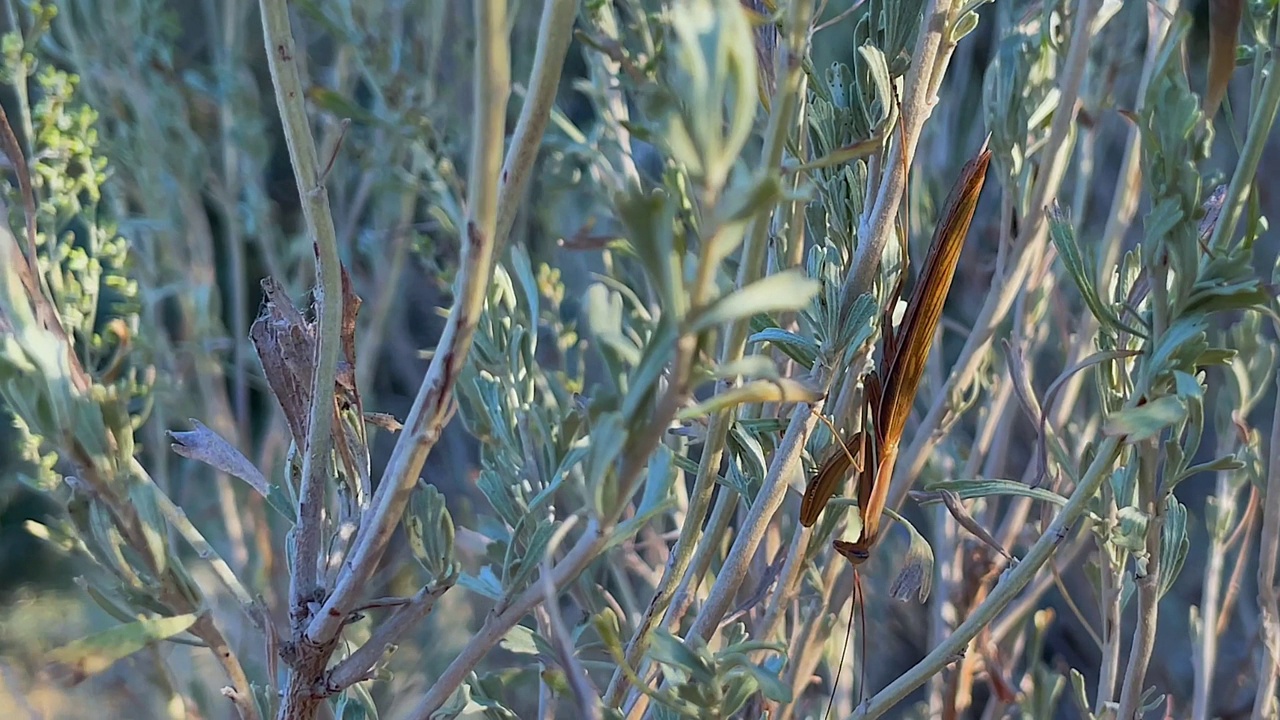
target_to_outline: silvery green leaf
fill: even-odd
[[[43,523],[28,519],[21,524],[22,529],[28,534],[46,543],[64,555],[79,552],[87,552],[83,542],[77,530],[73,524],[64,519],[49,518]]]
[[[733,459],[731,459],[727,468],[726,474],[719,482],[734,491],[743,498],[745,502],[750,503],[754,497],[754,493],[749,480],[740,469],[738,463]]]
[[[1107,418],[1103,429],[1106,434],[1114,436],[1122,436],[1126,442],[1134,443],[1151,438],[1187,417],[1187,402],[1178,396],[1162,396],[1139,406],[1122,410]]]
[[[1175,483],[1185,478],[1186,462],[1186,457],[1181,444],[1176,437],[1171,437],[1163,443],[1165,458],[1166,475],[1173,478]]]
[[[1201,286],[1194,288],[1187,305],[1187,312],[1210,313],[1266,308],[1274,297],[1254,279],[1241,282],[1209,286]]]
[[[623,449],[627,435],[622,417],[617,412],[604,412],[595,418],[590,433],[590,448],[585,464],[584,471],[588,481],[596,496],[597,510],[604,508],[606,484],[610,483],[613,476],[612,465]],[[607,498],[611,502],[619,499]]]
[[[923,0],[870,0],[868,15],[876,47],[882,48],[889,61],[892,74],[897,75],[905,74],[910,66],[910,52],[918,33],[922,18]]]
[[[855,353],[869,340],[874,332],[874,321],[880,309],[872,293],[864,293],[855,299],[847,312],[841,316],[843,323],[835,336],[835,349],[842,349],[841,362],[846,365]]]
[[[680,99],[681,110],[672,119],[668,140],[677,159],[688,166],[690,173],[710,188],[722,188],[733,164],[753,131],[758,102],[756,83],[757,65],[753,36],[742,6],[734,0],[694,0],[672,7],[672,28],[676,36],[674,66],[677,70],[670,84]]]
[[[751,675],[747,673],[738,673],[718,681],[721,688],[721,703],[717,709],[720,717],[733,717],[746,703],[749,698],[755,693],[758,688]]]
[[[1113,530],[1111,541],[1120,547],[1134,554],[1144,553],[1145,549],[1145,538],[1149,517],[1138,508],[1131,506],[1120,507],[1117,514],[1118,524]]]
[[[614,352],[626,364],[633,367],[641,362],[642,351],[623,331],[623,303],[621,295],[608,289],[604,284],[594,283],[588,288],[584,304],[588,328],[597,341]]]
[[[626,418],[634,418],[642,409],[644,399],[656,391],[656,385],[671,358],[671,351],[677,339],[676,326],[664,318],[646,345],[641,359],[630,375],[628,389],[622,405],[622,415]]]
[[[511,628],[500,642],[500,646],[509,652],[527,655],[536,655],[541,654],[547,657],[555,657],[554,649],[547,640],[543,638],[533,630],[525,626],[517,624]]]
[[[618,194],[614,203],[619,219],[627,226],[636,253],[658,291],[663,309],[677,320],[684,315],[686,294],[682,290],[683,270],[680,254],[676,252],[674,234],[676,211],[674,203],[666,192],[661,190],[644,191],[635,190]]]
[[[737,291],[721,297],[708,307],[698,313],[692,323],[692,331],[700,332],[732,320],[761,313],[792,311],[803,308],[818,291],[820,287],[819,283],[805,276],[797,270],[790,269],[761,279]]]
[[[524,589],[532,578],[534,573],[539,567],[555,529],[555,525],[549,520],[534,520],[532,515],[526,515],[527,522],[534,525],[528,544],[522,549],[517,549],[517,543],[510,543],[504,563],[504,587],[512,592]]]
[[[1081,715],[1089,720],[1094,720],[1095,717],[1091,710],[1092,704],[1089,698],[1087,683],[1082,673],[1075,668],[1071,668],[1069,677],[1072,689],[1072,696],[1076,709]]]
[[[456,572],[453,561],[454,525],[443,496],[435,486],[419,482],[410,496],[410,506],[402,519],[410,549],[415,558],[430,575],[433,581],[445,581]]]
[[[673,459],[677,467],[686,472],[696,475],[699,470],[699,462],[683,455],[678,455]]]
[[[519,525],[525,513],[525,508],[514,501],[510,479],[505,479],[491,468],[484,468],[480,472],[476,482],[478,488],[498,515],[508,526],[513,528]]]
[[[645,485],[639,506],[639,511],[644,512],[661,505],[671,499],[676,476],[674,468],[674,454],[669,446],[660,443],[651,457],[646,475]]]
[[[494,573],[491,567],[487,565],[481,568],[478,576],[467,573],[459,574],[458,585],[466,589],[493,600],[501,600],[504,595],[501,583]]]
[[[1116,503],[1121,506],[1133,503],[1136,497],[1136,486],[1138,463],[1132,462],[1123,462],[1115,469],[1109,479]]]
[[[811,369],[819,351],[819,345],[813,340],[779,328],[769,328],[751,335],[748,340],[749,343],[769,343],[797,362],[805,369]]]
[[[740,466],[745,474],[758,480],[764,479],[767,472],[767,466],[764,449],[758,439],[746,431],[744,424],[740,421],[736,421],[731,425],[727,438],[727,443],[734,456],[739,459]]]
[[[123,607],[113,598],[81,575],[73,579],[75,584],[89,596],[92,601],[118,622],[127,623],[135,622],[137,615]]]
[[[890,100],[893,93],[890,66],[885,54],[879,47],[870,43],[859,44],[855,60],[856,88],[856,113],[859,119],[854,125],[854,133],[863,137],[871,137],[894,121],[896,112]]]
[[[464,682],[450,695],[448,700],[437,710],[431,714],[430,720],[453,720],[466,711],[480,707],[471,701],[471,689],[469,683]]]
[[[930,482],[926,486],[926,490],[947,490],[955,493],[963,500],[995,496],[1009,496],[1026,497],[1060,506],[1066,505],[1067,498],[1043,488],[1032,487],[1020,482],[1006,479],[988,479],[978,478]]]
[[[750,672],[760,687],[762,693],[767,699],[784,704],[793,702],[793,692],[781,679],[780,674],[782,669],[780,660],[776,658],[770,658],[761,665],[751,664],[744,665],[744,669]]]
[[[653,633],[650,655],[654,660],[675,669],[687,673],[691,681],[696,684],[708,684],[714,681],[715,677],[714,667],[705,654],[688,646],[690,645],[663,628],[657,628]]]
[[[1186,528],[1188,516],[1186,507],[1173,496],[1169,495],[1165,498],[1164,523],[1161,529],[1160,570],[1160,586],[1157,593],[1157,598],[1162,598],[1168,591],[1176,580],[1186,559],[1190,543]]]
[[[977,13],[973,11],[969,11],[959,18],[952,27],[950,35],[952,43],[957,43],[970,34],[973,30],[977,28],[979,21],[979,17]]]
[[[611,608],[606,607],[591,618],[590,624],[594,629],[611,657],[621,654],[623,649],[620,637],[620,630],[617,617]]]
[[[523,293],[524,306],[521,310],[524,316],[536,322],[541,316],[541,297],[528,249],[523,244],[511,244],[509,252],[510,271]]]
[[[897,600],[908,601],[914,594],[922,604],[928,599],[931,589],[935,561],[931,546],[912,524],[890,509],[885,507],[885,513],[907,529],[910,535],[910,543],[900,571],[891,585],[889,594]]]
[[[1175,388],[1178,395],[1187,398],[1192,398],[1199,399],[1203,398],[1204,388],[1196,377],[1182,370],[1174,370],[1173,374],[1175,381]]]
[[[1146,337],[1144,333],[1122,322],[1112,308],[1103,302],[1097,291],[1091,276],[1090,271],[1075,237],[1071,221],[1055,201],[1048,211],[1050,236],[1068,273],[1076,285],[1087,306],[1098,321],[1116,330],[1120,330],[1139,337]]]
[[[1245,468],[1245,463],[1240,460],[1234,455],[1226,455],[1201,463],[1192,465],[1186,468],[1182,474],[1185,478],[1199,473],[1212,472],[1233,472],[1241,470]]]
[[[101,503],[93,502],[90,506],[89,514],[92,531],[92,539],[103,556],[97,559],[108,565],[125,584],[136,589],[146,589],[152,585],[151,578],[143,579],[134,566],[126,557],[127,546],[108,512]],[[133,554],[130,549],[129,554]]]
[[[286,489],[279,484],[272,483],[268,488],[266,498],[269,506],[288,522],[291,526],[296,520],[296,507],[295,502]]]

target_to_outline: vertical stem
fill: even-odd
[[[1219,636],[1216,626],[1221,606],[1222,582],[1226,559],[1226,535],[1210,527],[1210,544],[1203,574],[1202,591],[1199,613],[1201,621],[1200,643],[1194,649],[1192,660],[1194,673],[1191,720],[1208,720],[1213,691],[1212,687],[1217,657]],[[1232,488],[1230,480],[1232,472],[1225,471],[1216,473],[1216,488],[1214,497],[1218,508],[1234,507],[1238,499],[1236,491]],[[1232,452],[1233,448],[1227,437],[1219,438],[1218,456],[1224,456]],[[1242,554],[1241,563],[1245,560]]]
[[[702,523],[709,510],[718,470],[730,428],[735,418],[733,410],[716,413],[711,419],[690,498],[689,511],[650,604],[627,645],[626,658],[629,666],[636,668],[648,647],[649,637],[655,622],[661,619],[664,625],[670,625],[671,599],[678,586],[689,587],[683,580],[690,569],[690,562],[702,536]],[[765,135],[760,172],[771,173],[780,165],[783,151],[792,129],[795,110],[803,78],[801,59],[805,50],[812,0],[792,0],[787,17],[788,42],[777,55],[783,78],[778,85]],[[768,244],[769,216],[761,215],[753,221],[744,242],[736,287],[742,288],[761,277]],[[744,356],[749,327],[749,317],[731,321],[726,329],[719,364],[728,364]],[[611,679],[605,698],[606,705],[615,706],[621,702],[624,690],[622,673],[617,670]],[[724,391],[724,382],[717,386],[717,392]]]
[[[501,171],[496,239],[499,247],[505,244],[513,226],[520,199],[537,155],[556,95],[568,49],[573,36],[573,26],[579,0],[545,0],[539,26],[533,68],[528,92]]]
[[[1126,671],[1122,684],[1117,719],[1135,718],[1142,701],[1146,674],[1148,669],[1158,627],[1161,537],[1164,518],[1163,494],[1158,487],[1158,468],[1160,449],[1157,439],[1142,443],[1139,447],[1138,506],[1148,517],[1145,541],[1146,569],[1136,576],[1137,594],[1137,618]]]
[[[1211,247],[1216,250],[1224,249],[1232,239],[1257,173],[1262,153],[1267,142],[1280,105],[1280,77],[1277,77],[1276,41],[1280,41],[1280,23],[1276,23],[1276,36],[1270,49],[1265,72],[1266,79],[1249,120],[1248,131],[1241,155],[1231,179],[1220,217],[1211,239]]]
[[[510,86],[510,59],[507,32],[507,8],[505,0],[479,0],[473,5],[477,24],[473,96],[476,102],[468,185],[468,216],[461,240],[461,254],[455,300],[435,354],[410,411],[363,524],[332,593],[306,629],[309,641],[323,643],[335,638],[356,598],[372,575],[404,511],[425,459],[438,440],[454,410],[455,381],[468,355],[491,279],[498,211],[498,178],[501,165],[506,107]]]
[[[1273,717],[1276,701],[1277,674],[1280,670],[1280,590],[1277,586],[1277,561],[1280,554],[1280,402],[1276,402],[1271,434],[1265,498],[1262,510],[1262,527],[1259,546],[1258,601],[1260,614],[1259,631],[1262,650],[1257,676],[1259,680],[1251,717],[1255,720]],[[1280,375],[1275,382],[1280,394]]]
[[[1099,544],[1100,564],[1100,585],[1099,594],[1102,642],[1097,691],[1094,704],[1094,713],[1101,713],[1106,705],[1114,701],[1119,669],[1121,614],[1121,586],[1119,572],[1112,560],[1110,549],[1099,540]],[[1103,492],[1104,503],[1108,510],[1104,521],[1109,525],[1117,522],[1115,502],[1105,488]]]
[[[327,459],[331,443],[334,381],[340,338],[342,309],[341,266],[327,192],[320,177],[315,144],[306,114],[305,96],[298,68],[299,50],[295,45],[286,0],[259,0],[270,72],[308,234],[314,244],[317,260],[317,344],[311,401],[296,529],[296,555],[290,581],[290,613],[295,639],[300,637],[307,615],[307,602],[318,586],[318,563],[321,551],[323,505],[325,500]]]

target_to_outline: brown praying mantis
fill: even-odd
[[[894,329],[888,309],[882,319],[882,350],[879,366],[864,377],[862,427],[847,443],[834,433],[835,443],[806,487],[799,516],[803,526],[811,528],[852,469],[856,475],[857,501],[863,527],[857,541],[833,540],[833,547],[855,567],[855,600],[860,591],[856,568],[867,560],[878,539],[902,435],[913,404],[965,240],[967,236],[985,180],[991,154],[985,141],[977,155],[966,163],[949,194],[932,239],[929,250],[901,321]],[[893,308],[902,289],[901,277],[887,307]],[[827,713],[835,694],[834,685]]]
[[[806,487],[799,517],[803,526],[812,526],[853,469],[856,474],[857,500],[862,522],[861,535],[856,542],[835,539],[833,547],[856,567],[866,561],[879,538],[881,524],[902,435],[913,404],[963,246],[973,218],[991,156],[985,142],[977,155],[966,163],[948,197],[933,236],[929,250],[899,325],[894,329],[888,310],[882,322],[882,352],[879,366],[864,377],[862,428],[847,443],[839,437]],[[900,282],[890,304],[892,308],[901,289]]]

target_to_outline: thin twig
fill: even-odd
[[[315,297],[318,319],[316,332],[317,348],[296,528],[296,554],[290,580],[290,614],[295,640],[301,637],[307,617],[307,604],[317,587],[327,475],[327,459],[332,441],[334,383],[340,342],[342,310],[341,266],[328,196],[318,168],[317,153],[306,112],[305,97],[296,55],[303,51],[295,45],[286,0],[259,0],[268,63],[307,230],[315,248],[317,284]]]
[[[1263,720],[1275,709],[1277,677],[1280,668],[1280,590],[1277,586],[1277,560],[1280,555],[1280,402],[1276,402],[1273,420],[1267,474],[1267,482],[1262,510],[1262,527],[1259,544],[1258,579],[1259,631],[1262,649],[1257,676],[1259,680],[1251,717],[1255,720]],[[1280,375],[1275,382],[1280,393]]]
[[[431,584],[422,588],[410,599],[395,598],[397,609],[374,629],[368,640],[345,659],[328,671],[324,684],[324,692],[328,695],[336,694],[352,685],[370,678],[370,673],[391,645],[398,643],[405,634],[416,626],[431,612],[437,599],[454,586],[451,581]]]
[[[521,198],[545,131],[555,99],[568,49],[573,37],[573,27],[579,0],[545,0],[538,30],[533,68],[521,112],[502,169],[499,182],[499,206],[496,230],[496,244],[499,251],[509,239]]]
[[[603,707],[599,693],[576,656],[574,643],[568,632],[556,603],[558,588],[551,582],[552,574],[550,566],[544,558],[540,575],[540,583],[544,596],[543,607],[545,611],[550,631],[550,638],[570,688],[578,705],[579,712],[577,716],[586,720],[601,720]]]
[[[485,300],[492,271],[498,208],[498,188],[506,103],[510,86],[510,59],[506,31],[506,0],[483,0],[474,4],[478,30],[475,51],[474,88],[475,108],[469,183],[468,219],[463,233],[456,299],[434,355],[359,532],[334,589],[305,632],[311,642],[328,642],[336,636],[347,614],[374,571],[402,515],[426,458],[455,410],[454,397],[455,381],[466,359]]]
[[[1163,497],[1157,488],[1159,448],[1155,441],[1148,441],[1139,446],[1138,496],[1139,507],[1148,517],[1145,541],[1146,570],[1137,574],[1137,620],[1129,653],[1129,659],[1121,685],[1118,718],[1134,718],[1143,700],[1146,676],[1155,642],[1159,612],[1158,603],[1161,572],[1160,559],[1161,533],[1163,525]]]
[[[1210,243],[1210,249],[1217,251],[1225,249],[1233,237],[1255,179],[1263,151],[1269,138],[1280,104],[1280,79],[1277,72],[1280,66],[1275,53],[1271,51],[1265,69],[1260,75],[1266,78],[1249,120],[1246,138],[1240,153],[1240,158],[1233,173],[1219,219]],[[1276,35],[1272,40],[1272,48],[1280,41],[1280,25],[1275,28]]]
[[[408,716],[413,719],[426,720],[443,705],[489,650],[499,642],[515,624],[534,607],[544,601],[545,593],[540,583],[534,583],[499,614],[491,615],[454,660],[441,674]],[[583,534],[561,561],[556,564],[551,573],[551,582],[558,588],[563,587],[579,575],[598,555],[606,540],[598,523],[591,521]]]
[[[1090,21],[1098,0],[1081,0],[1076,9],[1077,22],[1071,38],[1060,87],[1061,97],[1045,146],[1049,155],[1042,160],[1028,206],[1028,217],[1022,219],[1013,251],[1018,259],[1014,268],[1006,277],[994,282],[973,325],[974,329],[965,341],[944,388],[939,389],[935,400],[915,431],[914,440],[901,456],[908,460],[896,466],[889,502],[890,507],[898,508],[910,487],[908,480],[917,476],[943,436],[936,432],[950,408],[950,399],[972,382],[981,366],[995,332],[1024,286],[1023,280],[1039,262],[1047,235],[1048,223],[1044,210],[1048,199],[1056,195],[1067,167],[1071,146],[1065,139],[1077,113],[1078,99],[1086,68],[1092,36]],[[903,99],[909,109],[911,101]]]
[[[1071,528],[1084,514],[1097,491],[1110,476],[1114,460],[1120,448],[1119,438],[1112,436],[1100,443],[1094,460],[1067,502],[1017,566],[1004,575],[985,600],[958,626],[953,634],[909,670],[863,704],[853,717],[870,719],[879,717],[905,699],[907,695],[949,664],[1031,581],[1054,553]],[[1132,407],[1136,401],[1136,394],[1126,405]]]
[[[707,514],[715,486],[714,479],[722,458],[730,427],[735,419],[732,411],[718,412],[711,419],[690,498],[688,514],[653,597],[626,647],[625,658],[629,667],[638,668],[648,646],[649,635],[656,621],[661,620],[664,627],[671,624],[671,601],[678,587],[687,587],[690,565],[702,534],[702,523]],[[793,2],[787,17],[788,40],[777,54],[779,82],[770,105],[771,109],[760,166],[764,173],[779,165],[791,125],[803,77],[800,63],[808,27],[809,2]],[[761,216],[753,221],[744,242],[736,285],[741,288],[762,277],[768,242],[769,217]],[[728,323],[720,355],[720,365],[726,365],[744,357],[750,318],[741,318]],[[613,673],[604,701],[612,707],[621,702],[625,688],[621,671]],[[724,382],[717,387],[717,392],[724,391]]]
[[[251,684],[237,656],[211,618],[206,612],[197,620],[190,630],[192,634],[204,641],[230,680],[232,686],[223,689],[222,693],[236,708],[242,720],[256,720],[260,717]]]

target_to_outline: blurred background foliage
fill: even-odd
[[[289,437],[248,340],[266,276],[278,278],[296,299],[311,286],[313,261],[272,92],[255,2],[244,0],[1,0],[4,66],[0,98],[38,175],[40,227],[54,232],[40,251],[63,269],[58,306],[81,332],[87,367],[127,374],[138,395],[138,460],[249,584],[275,606],[288,586],[269,503],[232,479],[170,453],[167,432],[198,418],[273,475],[283,468]],[[612,208],[620,176],[669,182],[672,165],[659,139],[662,96],[639,89],[623,103],[614,90],[618,74],[650,72],[620,63],[598,20],[580,22],[527,198],[522,204],[459,390],[464,408],[429,458],[422,474],[443,494],[458,526],[457,555],[470,566],[488,557],[509,576],[466,575],[394,657],[395,681],[374,690],[388,709],[422,691],[467,641],[495,598],[531,582],[533,569],[491,554],[547,543],[522,515],[548,511],[538,491],[560,481],[584,490],[580,430],[625,403],[628,387],[616,385],[662,331],[629,287],[657,292],[618,240],[633,229]],[[404,417],[439,334],[457,264],[470,127],[472,26],[468,4],[438,0],[298,0],[292,4],[312,113],[344,262],[365,302],[358,340],[364,409]],[[69,690],[39,674],[43,653],[111,622],[80,590],[74,560],[31,532],[29,521],[45,523],[58,507],[29,486],[50,482],[52,470],[16,417],[0,410],[0,702],[0,706],[41,710],[51,717],[172,717],[147,663],[168,663],[185,693],[217,706],[217,667],[180,645],[150,649]],[[909,202],[913,257],[920,257],[952,178],[989,131],[997,148],[992,177],[1032,185],[1025,128],[1046,129],[1063,51],[1030,34],[1021,45],[1002,39],[1015,20],[1042,12],[1041,4],[999,1],[956,50],[913,163]],[[1089,50],[1091,70],[1072,137],[1081,154],[1059,199],[1076,231],[1102,237],[1132,118],[1116,111],[1132,107],[1146,50],[1147,2],[1126,3]],[[1165,599],[1148,682],[1186,702],[1193,682],[1192,639],[1206,568],[1225,562],[1203,518],[1243,512],[1243,479],[1224,497],[1219,476],[1202,472],[1179,486],[1178,497],[1189,515],[1186,558]],[[884,118],[846,112],[831,92],[857,88],[869,93],[853,107],[888,114],[887,98],[870,91],[871,70],[848,18],[814,35],[809,64],[812,126],[841,128],[815,156],[868,136]],[[1249,358],[1205,404],[1203,447],[1234,453],[1229,434],[1257,435],[1274,405],[1272,347],[1256,319],[1212,331],[1215,341]],[[986,193],[963,255],[928,383],[939,389],[995,274],[1002,224],[1026,212],[1026,197],[1002,204]],[[1084,563],[1063,569],[1027,636],[1028,672],[1078,670],[1092,682],[1104,661],[1069,599],[1092,596]],[[879,651],[865,681],[876,689],[918,660],[936,641],[927,605],[896,603],[872,589],[867,608],[869,643]],[[1215,716],[1245,717],[1253,688],[1235,684],[1257,651],[1253,555],[1240,554],[1236,614],[1220,634]],[[536,642],[515,632],[491,658],[492,674],[471,684],[471,699],[500,718],[496,697],[519,717],[534,717],[537,701],[503,689],[539,681]],[[724,486],[748,498],[758,491],[764,463],[779,434],[763,414],[735,431]],[[991,412],[1022,413],[984,398],[974,412],[952,416],[931,475],[963,478],[968,448]],[[696,474],[698,454],[675,442],[654,456],[637,517],[668,512],[662,492]],[[1030,312],[1064,335],[1086,310],[1045,281],[1043,294],[1029,293],[1000,337],[1028,332],[1016,324]],[[1205,191],[1228,180],[1242,143],[1243,117],[1226,115],[1200,166]],[[539,3],[511,3],[512,77],[528,78],[537,37]],[[608,569],[624,609],[643,608],[665,556],[640,548],[652,566]],[[1200,92],[1207,74],[1208,0],[1183,3],[1191,20],[1185,46],[1190,87]],[[828,229],[827,252],[848,258],[861,209],[813,204],[809,220]],[[396,542],[370,596],[413,594],[412,543]],[[1001,434],[1005,463],[983,468],[991,476],[1016,476],[1036,445],[1035,427],[1013,422]],[[815,172],[815,180],[860,203],[865,164]],[[1251,218],[1276,216],[1275,173],[1261,172],[1249,210]],[[1040,388],[1067,364],[1036,329]],[[1258,241],[1250,262],[1267,278],[1280,246],[1271,232]],[[1143,236],[1142,223],[1129,223],[1115,249],[1089,251],[1100,268]],[[668,543],[681,528],[659,523],[643,528],[636,545]],[[971,393],[994,388],[1004,360],[986,359]],[[1256,79],[1241,71],[1226,99],[1237,114]],[[585,582],[576,591],[584,618],[607,608]],[[372,433],[374,477],[379,476],[393,438]],[[1015,104],[995,102],[1001,69],[1022,93]],[[628,28],[620,34],[643,57],[656,41]],[[13,228],[21,227],[21,203],[11,179],[6,194]],[[873,568],[863,586],[886,588],[892,568]],[[145,361],[113,369],[113,356],[125,346]],[[818,21],[838,19],[851,2],[831,0]],[[876,38],[877,46],[912,45],[915,34]],[[527,483],[515,502],[502,484],[513,476]],[[826,694],[811,690],[808,717],[821,713]],[[1271,140],[1260,166],[1275,167],[1280,147]],[[248,627],[231,633],[233,643],[256,643]],[[880,58],[896,78],[898,54]],[[796,256],[821,272],[827,259]],[[690,206],[667,210],[695,223]],[[957,397],[952,407],[972,410],[975,400]]]

